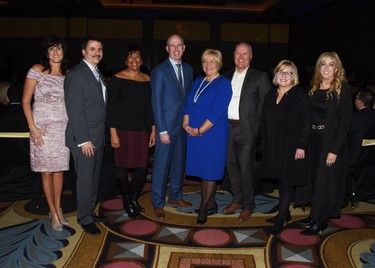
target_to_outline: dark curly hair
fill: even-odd
[[[58,36],[53,35],[53,36],[47,38],[42,41],[41,46],[41,51],[40,62],[43,67],[43,71],[44,71],[48,70],[50,74],[51,71],[51,67],[49,62],[48,53],[48,48],[53,47],[61,45],[61,47],[63,51],[63,59],[61,63],[61,72],[64,76],[65,75],[67,71],[67,61],[65,55],[66,57],[66,45],[64,39]]]
[[[131,44],[129,44],[126,49],[126,52],[127,56],[132,55],[133,53],[140,52],[138,53],[142,54],[142,49],[140,45],[135,43]]]

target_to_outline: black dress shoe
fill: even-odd
[[[105,216],[100,216],[94,215],[94,222],[97,223],[102,223],[107,221],[109,219]]]
[[[310,218],[306,218],[306,219],[298,221],[297,224],[300,228],[308,228],[316,222],[314,220]]]
[[[102,232],[96,227],[95,223],[90,223],[85,225],[83,224],[81,225],[84,231],[89,234],[94,235],[98,235]]]
[[[309,236],[320,234],[327,228],[327,223],[318,223],[320,222],[313,221],[313,224],[309,227],[301,232],[301,234],[306,235],[311,235]]]

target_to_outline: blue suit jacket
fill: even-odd
[[[191,66],[182,62],[182,66],[184,83],[184,89],[182,93],[176,74],[169,59],[167,59],[153,69],[151,76],[152,100],[152,104],[157,133],[168,131],[169,135],[175,134],[182,130],[182,110],[187,95],[191,89],[193,81],[193,71]]]

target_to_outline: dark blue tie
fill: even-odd
[[[181,68],[181,64],[176,64],[176,65],[178,69],[178,79],[182,92],[183,90],[183,86],[182,75]]]

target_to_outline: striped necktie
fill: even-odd
[[[98,82],[100,83],[100,79],[101,81],[100,77],[100,73],[98,68],[95,68],[94,74]]]
[[[182,77],[181,64],[176,64],[176,65],[178,69],[178,79],[182,92],[183,90],[183,82]]]

